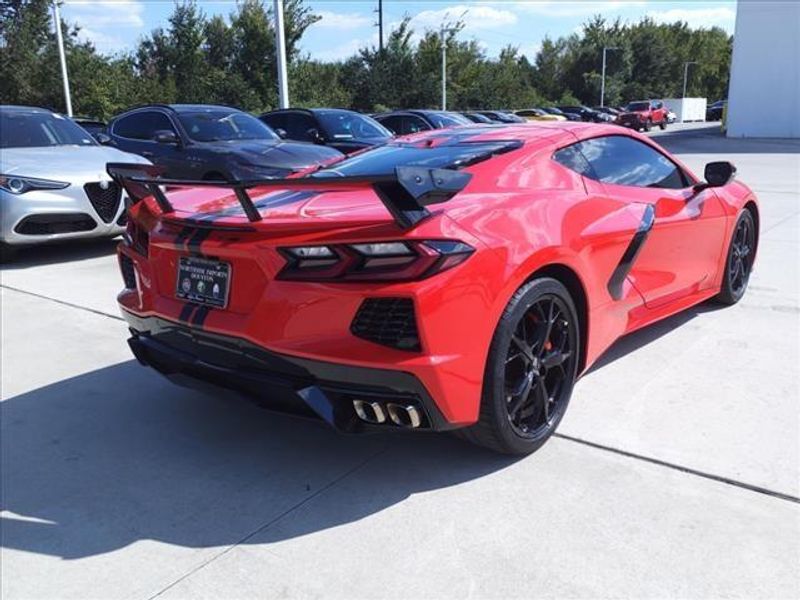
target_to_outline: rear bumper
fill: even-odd
[[[382,424],[369,424],[357,417],[352,400],[376,402],[384,406],[391,403],[416,407],[422,418],[417,430],[441,431],[457,427],[445,419],[421,381],[413,374],[395,370],[361,367],[307,359],[272,352],[240,338],[219,335],[156,317],[141,317],[123,310],[132,335],[128,343],[139,362],[153,368],[177,383],[190,387],[215,386],[242,392],[267,408],[321,419],[342,432],[401,429],[388,419]]]

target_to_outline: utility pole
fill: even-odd
[[[56,34],[59,53],[63,87],[67,116],[73,117],[68,75],[61,25],[60,15],[59,11],[58,0],[53,0],[54,25]]]
[[[283,109],[289,108],[289,99],[287,75],[285,38],[284,27],[284,19],[283,0],[274,0],[275,25],[276,31],[277,66],[279,93],[279,107]]]
[[[384,49],[383,24],[383,0],[378,0],[378,10],[377,8],[378,16],[379,40],[379,49],[382,54]]]
[[[614,47],[604,47],[602,54],[602,66],[601,89],[600,106],[604,107],[605,84],[606,68],[606,54],[608,50],[617,50],[620,48]]]
[[[686,97],[687,90],[688,72],[689,65],[695,64],[693,65],[700,64],[696,61],[689,61],[685,63],[684,68],[683,91],[682,98]]]
[[[442,84],[441,96],[442,100],[442,110],[447,110],[446,89],[446,46],[447,44],[445,36],[446,29],[443,25],[440,31],[441,53]]]

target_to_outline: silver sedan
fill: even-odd
[[[116,236],[124,230],[125,199],[123,191],[106,173],[106,163],[111,162],[150,163],[142,157],[100,145],[84,130],[67,118],[44,109],[13,106],[0,106],[0,246],[7,251],[14,246],[45,243],[61,239]]]

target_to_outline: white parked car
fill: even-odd
[[[44,243],[62,239],[117,236],[124,230],[125,204],[123,191],[106,173],[107,162],[150,163],[145,158],[98,144],[90,134],[66,117],[41,108],[14,106],[0,106],[0,250],[5,257],[16,246]]]

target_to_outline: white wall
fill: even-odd
[[[794,1],[775,2],[767,1],[738,0],[727,114],[727,136],[732,137],[767,137],[800,138],[800,2]]]

